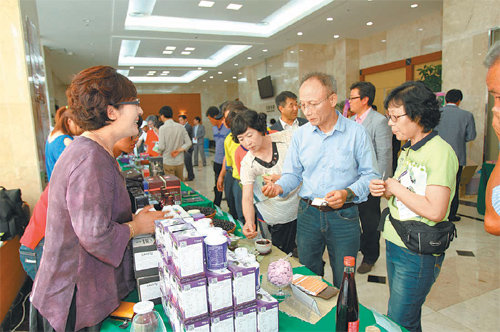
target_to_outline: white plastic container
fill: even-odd
[[[154,310],[154,306],[153,302],[149,301],[141,301],[143,302],[136,303],[133,308],[135,315],[133,319],[130,331],[135,332],[165,332],[167,331],[164,325],[163,321],[158,313]]]
[[[208,270],[213,271],[218,271],[227,268],[227,251],[228,245],[227,238],[219,231],[214,229],[210,229],[207,236],[204,240],[205,245],[206,261],[206,266]]]

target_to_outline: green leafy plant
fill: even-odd
[[[442,69],[442,64],[436,65],[426,65],[422,68],[417,70],[420,76],[420,80],[428,87],[434,92],[441,92],[442,75],[441,77]]]

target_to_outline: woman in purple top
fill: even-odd
[[[74,112],[76,122],[85,132],[68,146],[54,168],[49,193],[45,245],[40,268],[36,276],[31,296],[30,331],[58,331],[99,330],[101,322],[118,306],[120,302],[134,287],[134,283],[131,254],[128,243],[132,236],[154,232],[154,220],[162,217],[162,212],[149,212],[149,206],[136,216],[132,216],[130,202],[124,182],[112,153],[113,146],[121,138],[138,134],[137,121],[142,112],[135,87],[130,81],[111,67],[100,66],[87,69],[76,75],[67,91],[69,106]]]

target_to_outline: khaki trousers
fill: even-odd
[[[169,165],[163,164],[165,175],[170,174],[174,175],[180,179],[182,181],[184,181],[183,173],[184,169],[184,165]]]

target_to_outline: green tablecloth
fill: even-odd
[[[279,332],[287,332],[322,331],[334,331],[335,327],[335,319],[336,313],[335,306],[328,314],[323,317],[320,321],[313,325],[294,317],[289,316],[285,313],[279,312]],[[359,306],[360,318],[359,331],[364,331],[367,326],[375,325],[375,319],[372,312],[361,304]],[[107,318],[104,322],[101,328],[101,331],[130,331],[130,326],[124,329],[118,327],[123,322]],[[169,323],[161,304],[155,306],[155,310],[160,313],[163,320],[168,331],[172,331]],[[302,266],[293,269],[295,273],[306,275],[314,275],[310,270]],[[135,289],[124,301],[137,302],[138,298],[137,292]],[[380,327],[379,327],[382,332],[386,330]]]
[[[183,207],[196,206],[200,206],[209,207],[213,208],[213,202],[208,199],[204,196],[194,190],[183,182],[181,180],[181,191],[192,191],[197,194],[198,194],[199,197],[203,199],[204,200],[199,202],[185,203],[184,202],[180,205]]]
[[[495,166],[495,164],[487,163],[483,163],[481,170],[480,182],[479,185],[477,199],[477,212],[482,215],[486,214],[485,213],[485,203],[486,189],[487,183],[492,172]]]

